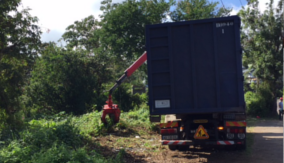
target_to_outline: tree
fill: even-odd
[[[173,21],[184,21],[200,19],[229,16],[232,9],[223,7],[222,8],[218,8],[217,5],[220,3],[216,2],[209,2],[206,0],[182,0],[184,1],[179,1],[175,10],[170,14]]]
[[[43,52],[41,57],[37,59],[37,62],[33,71],[30,83],[27,89],[27,94],[31,99],[28,105],[41,111],[53,112],[64,111],[68,113],[81,114],[93,109],[95,104],[96,105],[101,108],[107,98],[103,93],[104,88],[102,83],[107,83],[109,79],[108,70],[106,69],[106,65],[102,65],[96,58],[95,56],[90,56],[86,54],[86,51],[78,50],[75,51],[71,50],[67,50],[57,47],[53,44],[50,44]]]
[[[282,27],[284,22],[282,17],[283,13],[283,1],[279,1],[278,7],[274,8],[273,7],[274,0],[270,0],[270,2],[267,6],[266,10],[262,14],[258,7],[259,2],[256,0],[252,0],[248,2],[248,8],[243,8],[239,13],[239,15],[242,19],[242,28],[243,28],[241,36],[242,45],[244,49],[243,62],[244,66],[248,67],[249,66],[254,69],[254,73],[261,82],[262,80],[262,84],[269,88],[271,94],[272,100],[270,100],[270,105],[274,107],[266,108],[271,110],[271,112],[276,113],[276,105],[275,101],[276,97],[280,96],[278,92],[282,88],[283,84],[282,85],[283,79],[282,80],[283,70],[283,44],[281,38],[281,33]]]
[[[164,0],[127,0],[121,3],[114,3],[110,0],[105,0],[101,2],[101,10],[104,12],[101,16],[100,26],[100,30],[97,31],[99,36],[100,47],[96,50],[95,54],[103,54],[108,57],[109,62],[107,63],[114,72],[112,76],[116,79],[121,76],[124,70],[129,66],[146,50],[145,45],[145,26],[149,24],[155,24],[165,22],[170,11],[170,7],[174,4],[173,0],[166,1]],[[146,66],[142,65],[137,72],[132,75],[131,80],[136,79],[140,82],[146,77]]]
[[[112,4],[112,0],[105,0],[100,3],[102,4],[101,9],[104,13],[101,15],[101,19],[100,26],[101,26],[100,35],[101,48],[107,49],[112,56],[117,56],[118,62],[123,61],[122,63],[125,64],[125,58],[131,63],[139,57],[145,50],[145,25],[152,24],[162,23],[166,18],[169,13],[170,7],[174,4],[172,0],[168,2],[164,0],[127,0],[120,4]]]
[[[92,53],[94,49],[99,47],[99,43],[97,34],[96,30],[98,30],[98,22],[93,16],[89,16],[81,21],[75,21],[74,24],[71,25],[66,28],[66,32],[62,35],[62,39],[67,42],[67,47],[72,49],[74,48],[79,49],[77,48],[84,49]]]
[[[34,62],[38,55],[40,48],[41,43],[40,38],[40,29],[35,23],[39,20],[35,17],[33,17],[28,13],[29,9],[23,9],[22,11],[18,11],[17,8],[20,4],[20,0],[1,0],[0,7],[0,50],[0,107],[1,113],[11,115],[18,111],[20,108],[19,96],[22,94],[22,87],[24,83],[28,76],[27,75],[33,66]]]

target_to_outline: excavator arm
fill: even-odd
[[[147,52],[144,52],[129,68],[125,70],[124,74],[117,80],[115,85],[109,90],[108,100],[105,102],[108,104],[104,105],[103,112],[101,117],[101,121],[105,124],[107,124],[106,118],[105,120],[106,115],[110,115],[108,116],[113,119],[115,123],[117,123],[119,122],[120,114],[120,110],[117,105],[118,104],[113,104],[112,98],[112,94],[115,89],[129,77],[147,60]]]

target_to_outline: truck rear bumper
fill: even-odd
[[[219,141],[209,140],[203,141],[205,140],[201,141],[191,140],[161,140],[162,145],[241,145],[245,143],[243,140],[225,140]]]

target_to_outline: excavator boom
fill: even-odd
[[[105,120],[106,115],[110,115],[108,116],[113,119],[115,123],[118,123],[119,121],[120,114],[120,110],[117,105],[118,104],[113,104],[112,98],[112,94],[115,89],[129,77],[147,60],[147,52],[144,52],[129,68],[125,70],[124,74],[117,80],[115,85],[109,90],[109,96],[107,101],[105,102],[108,104],[104,105],[102,116],[101,119],[104,124],[107,124],[106,118]]]

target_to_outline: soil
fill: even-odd
[[[123,134],[110,134],[109,136],[101,137],[97,139],[103,149],[103,155],[108,155],[112,157],[122,148],[125,150],[125,162],[134,162],[173,163],[184,163],[182,162],[191,163],[245,163],[283,163],[283,121],[277,120],[258,120],[248,129],[247,140],[248,146],[246,150],[239,150],[234,148],[226,147],[216,149],[211,147],[212,148],[191,147],[186,151],[170,151],[167,146],[160,145],[159,141],[159,135],[154,133],[148,136],[135,136],[135,134],[131,136],[123,136]]]

